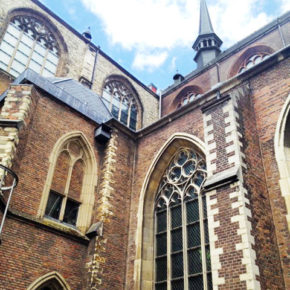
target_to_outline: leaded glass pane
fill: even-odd
[[[197,275],[199,276],[190,277],[189,280],[189,290],[199,290],[203,289],[203,276],[201,275]]]
[[[171,248],[172,252],[174,252],[182,250],[183,245],[182,242],[182,229],[176,229],[178,230],[173,230],[171,233]]]
[[[47,68],[48,70],[53,72],[56,71],[56,66],[48,61],[46,61],[45,66],[46,70]]]
[[[31,61],[29,65],[29,69],[30,68],[35,71],[35,72],[40,73],[41,69],[41,65],[37,63],[32,60]]]
[[[188,253],[188,273],[190,274],[194,274],[201,273],[202,271],[202,261],[201,248],[197,248],[199,249],[189,250]]]
[[[68,224],[73,225],[75,226],[76,224],[79,207],[80,204],[72,200],[68,199],[66,203],[65,211],[63,221]]]
[[[59,219],[59,216],[61,208],[62,201],[63,197],[55,192],[54,191],[50,191],[48,200],[45,212],[45,216],[46,215],[55,219]]]
[[[47,60],[48,60],[55,65],[59,64],[58,63],[58,57],[56,55],[49,51],[47,55]]]
[[[6,33],[4,37],[4,39],[10,46],[15,47],[17,43],[17,38],[16,38],[12,35],[10,33]]]
[[[177,162],[179,165],[183,165],[187,159],[188,158],[188,154],[187,156],[186,152],[182,151],[178,156],[178,158]]]
[[[18,38],[20,34],[20,30],[11,24],[9,24],[7,29],[7,33],[8,32],[16,38]]]
[[[182,213],[181,206],[176,206],[171,208],[171,225],[172,229],[178,227],[182,225]]]
[[[179,279],[177,280],[173,280],[171,283],[171,289],[174,290],[183,290],[184,288],[184,283],[183,279]]]
[[[165,231],[165,233],[157,235],[156,238],[156,255],[159,256],[165,255],[167,252],[167,234]]]
[[[19,51],[18,50],[15,56],[15,60],[16,60],[23,64],[24,66],[25,67],[28,61],[28,56],[24,54]]]
[[[16,60],[14,60],[11,66],[11,68],[20,73],[22,73],[25,69],[25,65],[24,65]]]
[[[208,221],[206,220],[204,220],[204,227],[205,239],[205,243],[208,244],[209,242],[208,226]]]
[[[163,281],[167,280],[167,257],[163,257],[159,258],[156,258],[156,282]]]
[[[28,57],[29,57],[31,49],[32,48],[30,48],[21,42],[20,41],[18,48],[19,52],[20,51]]]
[[[55,75],[51,72],[45,69],[44,68],[42,75],[45,77],[51,77]]]
[[[45,48],[41,45],[37,43],[36,42],[35,49],[35,50],[39,55],[44,56],[45,56],[46,52],[46,48]]]
[[[6,56],[7,55],[12,56],[12,55],[14,51],[14,47],[13,47],[5,41],[2,41],[0,48]],[[10,57],[9,58],[10,60]]]
[[[211,271],[211,263],[210,250],[209,246],[207,246],[205,247],[206,253],[206,257],[207,271]]]
[[[5,64],[8,65],[10,60],[10,56],[9,56],[1,50],[0,51],[0,61]]]
[[[199,220],[199,208],[198,201],[197,199],[186,203],[187,217],[187,223],[189,223],[194,222]]]
[[[197,247],[195,246],[200,246],[201,243],[200,238],[200,227],[199,222],[196,223],[187,227],[187,234],[188,238],[187,240],[188,244],[188,248]]]
[[[206,200],[206,196],[204,195],[202,199],[203,205],[203,212],[204,218],[207,218],[207,207]]]
[[[39,64],[42,65],[44,58],[36,52],[33,52],[32,57],[33,60]]]
[[[162,282],[164,283],[159,283],[155,285],[155,290],[167,290],[167,282]]]
[[[186,175],[190,175],[194,172],[195,168],[195,163],[193,161],[189,161],[184,165],[183,170],[184,168],[184,172]]]
[[[0,61],[0,68],[4,70],[8,69],[7,68],[7,65],[1,62],[1,59]]]
[[[21,41],[29,47],[32,47],[34,42],[34,40],[30,37],[24,34],[23,33],[21,40]]]
[[[207,278],[208,290],[212,290],[213,289],[212,282],[212,276],[210,272],[207,276]]]
[[[166,231],[167,227],[167,212],[165,211],[161,212],[158,212],[156,216],[157,216],[157,233],[159,233],[165,231]]]
[[[177,253],[179,254],[174,254],[171,256],[172,278],[176,278],[184,276],[183,275],[183,253]]]

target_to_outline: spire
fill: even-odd
[[[213,29],[207,6],[205,0],[200,0],[200,14],[199,33],[198,37],[194,43],[192,48],[197,52],[194,58],[194,61],[197,62],[198,68],[205,66],[208,63],[215,59],[217,55],[221,52],[220,47],[222,43],[221,39],[216,35]]]
[[[214,32],[209,14],[206,2],[205,0],[201,0],[200,5],[200,18],[199,31],[199,35],[214,33]]]

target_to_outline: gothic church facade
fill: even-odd
[[[290,289],[289,257],[290,197],[290,13],[286,13],[225,51],[221,51],[222,40],[214,31],[205,1],[200,1],[199,35],[193,45],[197,69],[185,76],[176,73],[173,83],[159,97],[154,88],[143,84],[93,43],[89,31],[80,34],[37,0],[8,0],[0,2],[0,163],[18,176],[18,183],[11,193],[3,187],[9,183],[9,172],[1,170],[0,217],[1,226],[0,263],[0,290],[37,289],[144,289],[195,290],[206,289]]]

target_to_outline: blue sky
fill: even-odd
[[[94,44],[99,45],[103,51],[119,63],[146,85],[152,82],[160,89],[164,89],[172,83],[172,77],[177,71],[185,76],[196,68],[193,58],[194,52],[191,47],[197,35],[199,20],[199,0],[61,0],[41,0],[44,4],[79,32],[83,32],[90,25]],[[215,32],[224,42],[222,49],[224,50],[243,38],[289,10],[290,10],[290,0],[244,0],[240,1],[230,0],[207,0],[209,10]]]

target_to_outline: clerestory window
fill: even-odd
[[[46,26],[37,19],[31,16],[26,16],[20,15],[12,18],[7,28],[0,46],[0,68],[8,72],[15,77],[22,73],[26,68],[30,68],[41,75],[49,77],[55,75],[59,60],[59,50],[57,42],[53,35]]]
[[[136,102],[134,94],[130,88],[125,84],[121,81],[117,80],[112,80],[107,82],[104,88],[103,93],[103,100],[106,106],[114,117],[131,129],[136,130],[137,124],[137,119],[138,111]]]
[[[251,57],[246,60],[239,70],[239,73],[241,73],[247,70],[257,64],[268,57],[270,56],[268,54],[260,53],[261,54],[256,54],[251,56]]]
[[[180,98],[180,101],[177,106],[178,108],[182,106],[184,106],[191,102],[192,102],[201,95],[193,92],[187,92],[185,95]]]
[[[188,148],[183,148],[174,156],[163,177],[159,186],[155,204],[155,290],[171,289],[173,290],[192,289],[190,290],[212,289],[211,265],[210,254],[207,216],[206,197],[202,189],[204,183],[207,176],[206,165],[205,161],[200,154],[193,150]]]
[[[56,162],[53,176],[45,211],[45,216],[65,223],[74,226],[76,226],[81,203],[81,198],[84,176],[85,172],[84,153],[80,144],[76,141],[70,141],[62,149],[58,157]]]

